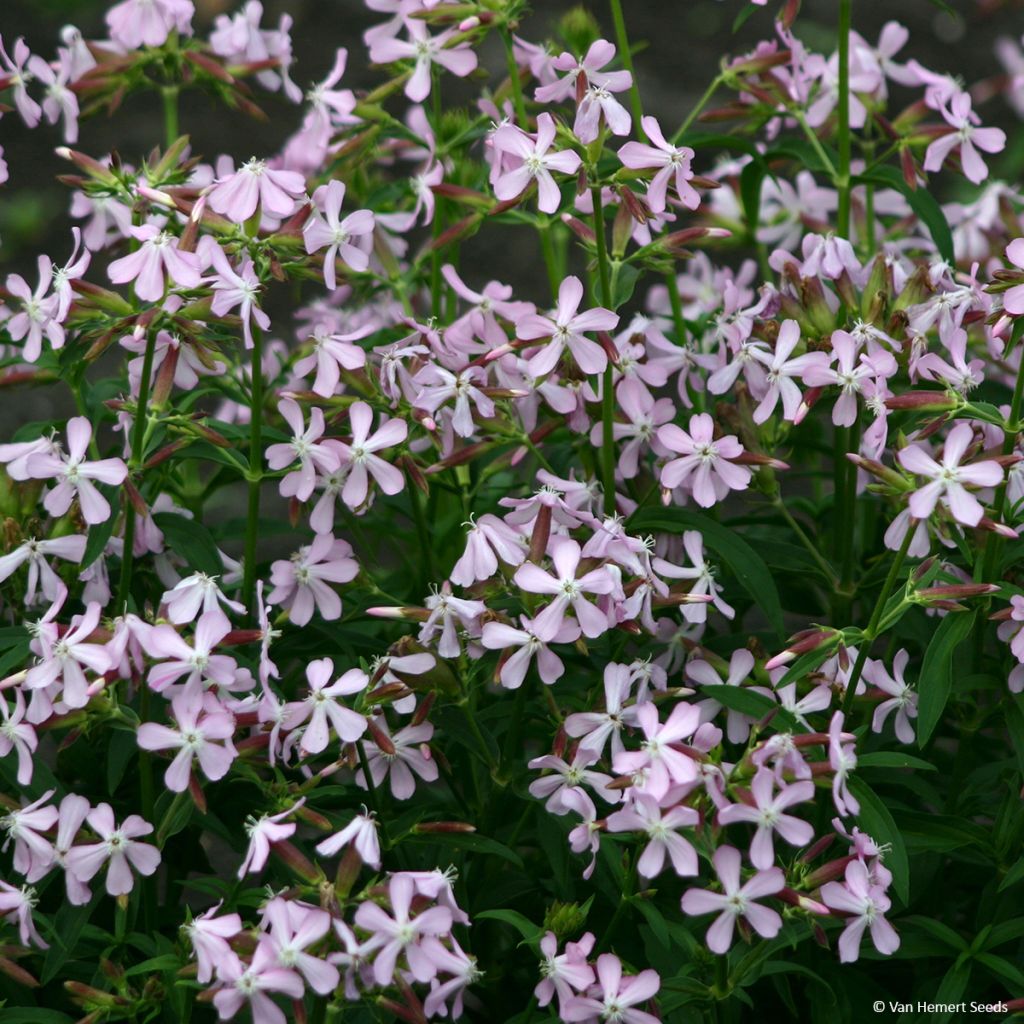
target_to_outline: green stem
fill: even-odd
[[[507,26],[503,26],[500,33],[504,45],[514,107],[518,124],[524,131],[527,127],[527,115],[518,65],[515,59],[513,42],[511,34]]]
[[[129,458],[129,480],[142,466],[148,416],[148,406],[157,331],[151,326],[147,335],[132,433],[131,450]],[[122,561],[117,597],[115,607],[122,612],[129,596],[134,564],[133,552],[136,512],[133,504],[125,491],[125,501]]]
[[[844,590],[848,591],[852,583],[854,563],[857,517],[857,466],[845,456],[843,460],[846,473],[846,480],[844,486],[845,509],[843,519],[846,532],[843,553],[841,578]],[[860,427],[859,418],[851,426],[847,435],[847,452],[858,452],[860,441]]]
[[[179,136],[178,102],[179,88],[176,84],[172,86],[165,86],[161,89],[162,94],[165,134],[165,145],[168,149]]]
[[[638,874],[637,866],[639,858],[639,851],[634,851],[631,865],[626,878],[623,883],[623,887],[619,902],[610,921],[597,945],[597,950],[601,951],[606,949],[635,891]]]
[[[624,66],[631,76],[630,99],[635,129],[642,138],[646,139],[641,126],[643,110],[622,8],[621,0],[610,0],[610,5],[618,49]]]
[[[602,438],[601,457],[602,485],[604,493],[604,509],[607,516],[615,513],[615,454],[613,433],[614,413],[614,367],[610,360],[604,372],[602,388]],[[605,236],[605,227],[600,185],[593,185],[591,189],[601,305],[611,310],[612,304],[608,258]]]
[[[838,43],[839,72],[838,91],[838,149],[839,153],[838,208],[837,224],[838,234],[844,238],[850,238],[851,183],[850,178],[851,146],[851,136],[849,118],[850,92],[849,71],[849,44],[852,16],[852,0],[839,0]]]
[[[539,231],[542,253],[552,295],[552,301],[556,304],[560,285],[562,279],[551,233],[554,229],[554,225],[549,223],[541,227]]]
[[[152,753],[140,748],[138,765],[140,798],[143,818],[155,826],[154,818],[155,796],[154,789]],[[155,930],[156,891],[155,876],[149,876],[143,880],[142,888],[143,892],[142,908],[144,924],[148,933],[152,934]],[[140,684],[139,720],[144,723],[150,720],[150,689],[144,679]]]
[[[717,91],[724,81],[724,77],[720,74],[714,78],[684,121],[671,138],[671,142],[674,146],[681,140],[696,119]]]
[[[839,175],[831,159],[822,146],[814,129],[809,125],[803,112],[797,107],[789,107],[789,113],[798,122],[805,135],[835,185],[839,185]]]
[[[1010,425],[1010,429],[1005,429],[1002,453],[1006,457],[1012,454],[1016,444],[1017,434],[1014,428],[1019,424],[1024,400],[1024,354],[1022,354],[1019,365],[1009,411],[1006,423]],[[995,561],[1002,546],[1002,538],[987,532],[986,537],[981,582],[988,582],[992,580],[995,568]],[[996,490],[992,507],[995,516],[1001,521],[1006,519],[1006,499],[1007,481],[1006,474]]]
[[[243,566],[243,600],[249,612],[250,620],[256,622],[258,615],[256,596],[256,568],[263,461],[262,440],[263,394],[262,345],[262,333],[258,327],[252,326],[253,347],[251,353],[251,380],[250,439],[247,514]]]
[[[786,521],[803,547],[806,549],[825,576],[829,583],[834,589],[838,584],[838,579],[832,567],[819,552],[817,548],[797,521],[788,510],[780,497],[776,497],[773,504]]]
[[[844,716],[848,716],[852,706],[854,696],[872,643],[876,637],[885,607],[890,597],[912,541],[917,522],[911,519],[908,524],[907,530],[900,548],[892,563],[872,613],[870,621],[861,641],[856,662],[850,676],[844,696],[842,707]]]

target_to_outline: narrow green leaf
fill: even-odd
[[[456,847],[480,854],[488,854],[499,857],[521,868],[523,863],[519,855],[503,844],[486,836],[473,833],[446,833],[432,832],[430,833],[412,833],[403,838],[402,843],[413,842],[435,844]]]
[[[975,612],[949,613],[938,626],[925,653],[919,679],[917,734],[918,746],[925,746],[942,716],[950,693],[952,681],[952,659],[957,646],[970,635],[975,619]]]
[[[724,562],[750,596],[756,606],[762,611],[780,639],[785,634],[781,602],[772,574],[756,551],[737,532],[703,514],[680,508],[642,510],[629,520],[629,529],[634,532],[659,531],[674,533],[695,530],[702,535],[705,545]]]
[[[177,554],[183,556],[192,568],[212,576],[219,575],[224,571],[219,552],[212,536],[207,528],[194,520],[172,513],[155,513],[152,518],[164,535],[167,545]]]
[[[698,691],[700,696],[712,699],[732,710],[738,711],[757,719],[761,719],[774,713],[777,718],[784,722],[788,731],[801,732],[807,731],[795,718],[791,713],[767,696],[744,687],[723,684],[701,686]]]
[[[1008,870],[997,890],[999,892],[1016,884],[1024,879],[1024,857],[1022,857]]]
[[[909,903],[910,895],[910,883],[909,862],[903,837],[886,805],[861,778],[854,776],[849,779],[849,788],[860,804],[858,823],[876,842],[889,845],[892,849],[885,855],[884,862],[892,873],[894,889],[904,904]]]
[[[67,960],[74,955],[79,939],[95,908],[103,896],[102,892],[96,892],[87,904],[77,906],[64,902],[54,915],[51,944],[44,959],[40,980],[44,987],[58,975]]]
[[[495,909],[479,912],[474,915],[474,920],[488,919],[500,921],[513,927],[519,932],[527,943],[534,947],[538,946],[544,930],[517,911],[506,909]]]
[[[105,521],[89,528],[87,541],[80,567],[83,571],[94,563],[103,552],[111,536],[118,517],[112,513]]]
[[[952,232],[940,205],[931,192],[924,188],[910,189],[899,170],[890,166],[879,166],[867,174],[856,176],[853,181],[879,184],[896,190],[903,194],[914,212],[929,231],[942,257],[951,265],[955,265],[955,257]]]
[[[858,768],[908,768],[925,771],[937,771],[936,767],[925,760],[901,752],[891,751],[878,752],[858,755]]]

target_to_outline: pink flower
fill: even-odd
[[[602,373],[607,365],[607,356],[601,345],[583,336],[585,332],[613,330],[618,323],[618,315],[599,306],[582,313],[577,313],[584,294],[582,282],[576,276],[569,276],[559,286],[558,304],[552,317],[535,314],[526,316],[515,324],[517,337],[524,340],[547,338],[549,342],[528,360],[528,371],[535,377],[541,377],[555,368],[566,346],[581,370],[588,374]]]
[[[13,867],[19,874],[41,877],[53,862],[53,846],[41,833],[48,831],[58,820],[58,809],[46,802],[53,796],[54,790],[48,790],[41,797],[19,809],[9,811],[0,818],[0,829],[7,835],[3,847],[3,853],[13,839],[14,844]]]
[[[409,969],[417,980],[426,981],[436,973],[420,944],[421,937],[444,935],[452,928],[452,914],[448,908],[440,906],[430,907],[414,917],[409,916],[415,890],[413,880],[404,873],[391,876],[389,887],[390,916],[381,906],[368,901],[361,904],[355,913],[355,924],[372,934],[366,949],[376,952],[373,965],[374,978],[378,985],[385,986],[391,984],[398,957],[404,953]]]
[[[647,834],[648,842],[637,861],[638,872],[644,879],[653,879],[663,871],[666,854],[670,860],[675,873],[680,876],[693,876],[699,874],[697,855],[691,843],[678,833],[677,829],[697,825],[701,817],[695,808],[681,805],[663,811],[655,797],[638,791],[627,806],[608,816],[607,825],[609,832],[641,831]]]
[[[364,716],[341,704],[336,698],[362,692],[368,686],[368,676],[361,669],[350,669],[328,686],[334,670],[333,661],[329,658],[322,658],[307,664],[306,675],[310,688],[309,695],[302,701],[286,704],[284,724],[289,731],[307,722],[299,745],[303,754],[318,754],[327,747],[331,726],[342,743],[350,743],[360,739],[368,725]]]
[[[363,863],[374,869],[379,869],[381,864],[379,840],[376,821],[374,815],[366,812],[364,807],[364,813],[356,816],[340,831],[317,844],[316,849],[321,856],[329,857],[334,855],[350,844],[354,847]]]
[[[91,809],[90,802],[83,797],[69,793],[62,798],[59,808],[59,815],[57,823],[57,833],[54,843],[52,865],[47,865],[44,870],[39,864],[28,880],[34,881],[49,872],[51,866],[56,866],[64,870],[67,899],[73,905],[79,906],[88,903],[92,895],[88,886],[74,874],[68,865],[67,855],[74,847],[75,840]]]
[[[764,870],[773,866],[775,858],[773,842],[774,832],[794,847],[802,847],[810,843],[814,836],[814,830],[810,823],[783,812],[796,803],[814,801],[815,785],[809,781],[792,783],[775,793],[775,777],[773,772],[762,768],[755,775],[750,785],[750,792],[754,807],[742,802],[720,809],[718,817],[722,825],[729,825],[738,822],[749,822],[758,826],[750,846],[750,859],[755,868]]]
[[[295,805],[274,815],[264,815],[258,818],[251,816],[245,820],[245,829],[249,842],[246,855],[236,875],[240,880],[247,874],[261,872],[266,863],[272,844],[285,840],[293,835],[297,827],[295,823],[282,824],[283,819],[291,815],[305,802],[300,799]]]
[[[179,251],[177,237],[152,225],[129,228],[129,234],[143,243],[138,250],[112,262],[108,268],[108,276],[114,284],[134,283],[136,296],[147,303],[161,300],[168,285],[187,289],[196,288],[202,283],[198,259],[194,253]]]
[[[79,416],[69,420],[67,426],[68,453],[37,452],[29,456],[26,464],[27,476],[38,479],[58,479],[59,483],[44,498],[44,506],[50,515],[55,517],[64,516],[77,496],[83,517],[88,524],[93,525],[106,521],[111,513],[110,505],[91,481],[96,480],[109,485],[121,484],[127,476],[127,468],[121,459],[115,458],[92,462],[83,461],[93,434],[89,419]]]
[[[1007,313],[1017,316],[1024,314],[1024,284],[1016,284],[1003,294],[1003,308]],[[1007,259],[1019,269],[1024,270],[1024,238],[1019,238],[1009,243],[1005,251]]]
[[[793,379],[800,376],[813,366],[828,366],[828,356],[823,352],[814,352],[790,359],[791,354],[801,339],[800,327],[796,320],[783,320],[778,336],[774,353],[768,353],[758,349],[751,349],[751,358],[765,366],[768,389],[753,414],[755,424],[763,424],[771,416],[781,396],[783,404],[783,419],[793,421],[800,406],[801,394]]]
[[[181,689],[193,696],[203,684],[211,682],[219,686],[228,686],[234,681],[237,665],[231,656],[214,654],[214,650],[231,629],[231,623],[218,608],[201,615],[196,623],[191,646],[172,626],[160,624],[150,629],[146,641],[147,652],[153,659],[169,659],[152,665],[147,678],[148,685],[156,692],[163,692],[183,676],[187,678]]]
[[[640,120],[644,132],[654,146],[635,142],[628,142],[618,152],[619,159],[625,167],[633,169],[659,168],[648,188],[647,198],[651,211],[656,214],[666,210],[666,194],[670,182],[674,182],[677,194],[684,206],[691,210],[696,210],[700,203],[699,193],[688,183],[693,176],[691,162],[695,154],[691,147],[677,147],[666,140],[656,119],[647,115]]]
[[[271,582],[275,587],[268,597],[269,603],[288,609],[291,621],[298,626],[303,626],[310,621],[316,610],[326,622],[340,618],[343,603],[329,584],[348,583],[360,572],[351,547],[345,540],[337,540],[330,534],[319,534],[310,545],[301,547],[289,560],[274,561],[271,566]]]
[[[931,172],[940,170],[947,157],[959,146],[964,175],[974,184],[980,184],[988,175],[988,169],[978,150],[990,153],[999,153],[1005,148],[1006,138],[1004,131],[998,128],[982,128],[977,126],[979,120],[972,108],[971,95],[966,92],[960,92],[949,100],[948,106],[944,104],[938,108],[952,129],[949,133],[934,140],[928,147],[923,165],[925,170]]]
[[[216,181],[208,193],[207,199],[211,209],[238,224],[243,224],[251,218],[259,207],[263,214],[279,219],[289,217],[294,210],[296,198],[305,195],[305,181],[302,175],[293,171],[269,168],[264,160],[252,158],[234,172]]]
[[[853,735],[842,732],[844,717],[842,711],[836,711],[831,719],[829,729],[829,763],[834,774],[832,785],[834,804],[842,816],[859,814],[860,804],[849,790],[848,782],[850,773],[857,765],[856,749]]]
[[[520,617],[522,629],[500,622],[491,621],[484,624],[480,641],[486,649],[507,651],[512,648],[519,648],[509,656],[501,658],[499,670],[499,680],[506,689],[517,689],[522,685],[532,660],[536,657],[538,675],[545,684],[552,685],[564,672],[564,665],[560,658],[536,635],[534,623],[525,616]],[[571,620],[565,620],[552,638],[551,642],[574,643],[581,633],[578,624]]]
[[[525,543],[523,535],[492,514],[488,513],[463,525],[470,527],[465,550],[450,574],[451,581],[462,586],[470,586],[475,582],[492,578],[498,570],[500,562],[513,567],[519,565],[525,560]]]
[[[673,785],[687,785],[695,781],[698,775],[696,763],[690,755],[679,750],[675,746],[693,735],[699,726],[700,712],[695,706],[680,702],[672,710],[665,723],[659,723],[658,709],[652,702],[636,705],[634,716],[644,736],[640,751],[624,751],[613,758],[614,771],[621,774],[644,773],[643,791],[661,800]]]
[[[271,900],[264,911],[268,932],[263,940],[275,954],[278,964],[284,968],[297,970],[305,979],[310,988],[322,997],[336,989],[340,979],[337,968],[305,950],[323,939],[331,929],[332,916],[321,909],[279,897]]]
[[[107,11],[106,20],[112,41],[127,49],[134,49],[141,46],[158,47],[162,45],[173,30],[186,35],[191,34],[191,19],[195,9],[191,0],[124,0]]]
[[[265,941],[257,945],[249,965],[242,961],[235,953],[231,952],[217,962],[217,978],[219,986],[212,1000],[222,1020],[232,1019],[247,1002],[252,1013],[254,1024],[286,1024],[287,1018],[268,993],[280,993],[300,1000],[306,991],[302,978],[294,971],[280,966],[270,944]]]
[[[28,886],[16,887],[6,882],[0,881],[0,916],[4,920],[18,925],[20,942],[24,946],[34,945],[40,949],[48,949],[49,945],[42,939],[34,925],[32,914],[37,902],[35,889]]]
[[[862,678],[890,696],[876,707],[872,719],[872,732],[881,733],[890,714],[895,711],[895,732],[898,739],[907,745],[915,741],[915,732],[910,720],[917,717],[917,695],[904,680],[904,674],[909,658],[908,651],[901,649],[895,656],[892,677],[886,670],[883,662],[867,659]]]
[[[467,43],[459,43],[450,47],[446,44],[458,33],[456,29],[449,29],[434,36],[430,35],[426,24],[423,20],[408,18],[403,22],[409,36],[408,40],[393,38],[374,38],[370,45],[370,60],[375,63],[384,64],[409,59],[415,60],[414,70],[405,86],[405,95],[414,102],[420,103],[431,94],[432,65],[436,64],[458,77],[465,77],[477,68],[478,58]]]
[[[39,632],[39,640],[41,659],[27,673],[24,684],[27,689],[43,689],[59,682],[63,685],[61,698],[68,709],[84,708],[93,694],[85,674],[86,668],[100,677],[114,667],[115,661],[106,645],[89,642],[99,623],[101,609],[97,602],[92,602],[86,608],[84,615],[73,618],[66,632],[59,636],[53,627]]]
[[[378,328],[374,323],[347,333],[333,333],[321,325],[315,327],[312,336],[313,352],[296,362],[294,371],[301,376],[307,376],[315,367],[316,377],[312,387],[313,392],[323,397],[331,397],[337,392],[342,370],[356,370],[366,365],[366,353],[353,343],[376,332]]]
[[[56,124],[63,114],[64,120],[64,141],[69,144],[74,144],[78,138],[78,122],[79,108],[77,97],[68,84],[73,78],[73,59],[70,52],[62,48],[58,51],[60,59],[52,64],[35,55],[29,61],[28,66],[32,75],[45,86],[45,97],[42,104],[42,111],[50,125]]]
[[[930,482],[913,493],[909,500],[909,510],[914,519],[925,520],[931,515],[940,496],[944,498],[954,519],[968,526],[976,526],[984,516],[984,509],[977,499],[964,488],[964,484],[986,487],[999,485],[1003,478],[1003,470],[996,461],[984,461],[962,466],[961,461],[973,438],[973,429],[969,423],[959,423],[950,432],[943,446],[941,464],[935,461],[921,445],[909,445],[896,455],[901,465],[910,472],[930,478]]]
[[[483,602],[454,597],[447,579],[441,587],[428,597],[425,604],[430,614],[421,627],[417,639],[424,644],[431,643],[439,631],[441,636],[437,644],[438,653],[443,657],[457,657],[461,651],[458,630],[462,630],[476,636],[480,634],[479,618],[487,609]]]
[[[540,950],[544,958],[540,963],[542,979],[533,991],[540,1007],[548,1006],[557,993],[559,999],[560,1017],[564,1012],[567,1002],[575,994],[583,991],[595,981],[595,973],[587,961],[596,941],[594,934],[587,931],[578,942],[566,942],[564,953],[558,954],[558,939],[554,932],[548,930],[540,941]]]
[[[346,189],[345,183],[334,180],[318,188],[313,195],[313,202],[317,210],[302,228],[306,253],[313,253],[324,247],[328,247],[323,263],[324,283],[331,292],[336,288],[335,262],[338,258],[353,271],[364,272],[370,263],[366,249],[371,246],[374,227],[374,214],[369,210],[356,210],[341,220],[341,208]]]
[[[359,509],[367,499],[369,484],[368,478],[372,476],[383,493],[393,495],[402,491],[405,481],[402,472],[374,453],[400,444],[407,439],[408,428],[404,419],[386,418],[372,435],[373,413],[371,407],[364,402],[358,401],[352,404],[349,410],[352,438],[350,443],[339,442],[336,447],[343,468],[347,468],[347,477],[342,492],[342,500],[351,509]]]
[[[238,306],[238,317],[242,320],[244,344],[247,349],[253,348],[252,327],[253,319],[262,331],[270,327],[270,317],[257,306],[261,285],[254,269],[253,261],[248,257],[244,259],[237,271],[231,265],[220,246],[215,243],[207,247],[216,274],[210,286],[213,292],[211,311],[216,317],[224,316]]]
[[[714,422],[709,414],[703,413],[691,417],[689,433],[674,424],[666,424],[658,429],[657,439],[665,448],[682,456],[666,463],[661,470],[661,485],[671,490],[688,481],[694,498],[701,507],[707,508],[724,499],[730,490],[747,490],[752,473],[747,467],[735,465],[731,460],[743,455],[744,449],[733,434],[714,439]]]
[[[394,799],[403,800],[411,798],[415,791],[415,775],[427,782],[437,781],[439,770],[430,753],[428,743],[433,735],[433,727],[428,721],[420,724],[405,727],[389,737],[395,752],[386,754],[374,742],[366,742],[365,747],[370,776],[375,787],[379,787],[386,778],[390,777],[390,790]],[[363,772],[355,773],[355,782],[363,789],[369,788]],[[385,721],[381,715],[374,724],[384,735],[388,734]]]
[[[833,332],[831,341],[834,355],[838,358],[838,366],[834,368],[829,364],[817,362],[809,366],[803,374],[804,383],[812,387],[824,387],[836,384],[840,389],[840,395],[833,408],[832,421],[835,426],[850,426],[855,422],[858,414],[857,397],[872,378],[893,376],[897,369],[896,361],[888,352],[880,351],[873,355],[858,352],[859,346],[853,335],[841,330]]]
[[[529,784],[529,793],[536,798],[546,800],[545,808],[552,814],[563,815],[576,808],[568,798],[573,794],[589,798],[583,788],[584,784],[591,787],[608,803],[619,803],[620,794],[607,788],[613,780],[608,774],[591,770],[590,766],[597,763],[599,756],[593,751],[579,747],[570,763],[555,755],[544,755],[528,761],[528,767],[534,770],[553,769],[553,774],[542,776]]]
[[[37,362],[42,351],[42,341],[44,334],[54,351],[62,349],[65,339],[65,330],[61,323],[59,298],[55,295],[47,295],[53,279],[52,262],[48,256],[40,255],[37,259],[39,275],[39,283],[34,293],[20,274],[7,275],[6,286],[8,292],[21,303],[21,309],[6,321],[6,330],[14,342],[22,341],[21,358],[30,363]]]
[[[317,471],[332,473],[340,467],[339,458],[335,448],[320,441],[325,431],[324,411],[318,406],[312,406],[310,410],[309,427],[305,426],[301,409],[295,401],[289,398],[282,398],[278,404],[278,410],[291,428],[294,436],[290,442],[271,445],[266,450],[267,463],[272,470],[278,471],[298,460],[299,468],[283,478],[280,485],[280,493],[286,497],[294,497],[301,501],[307,501],[315,488]]]
[[[494,182],[495,196],[502,201],[510,201],[521,195],[533,179],[538,182],[538,207],[543,213],[554,214],[561,203],[561,193],[552,176],[552,171],[567,174],[575,174],[581,165],[581,158],[572,150],[549,152],[556,135],[555,123],[548,113],[538,115],[536,138],[532,137],[513,125],[502,126],[494,133],[493,142],[495,149],[520,161],[517,166],[504,169]]]
[[[736,920],[742,916],[761,938],[774,938],[782,928],[782,918],[775,910],[759,905],[756,900],[779,892],[785,887],[785,876],[777,866],[755,873],[745,884],[740,885],[741,854],[734,847],[722,846],[717,849],[712,859],[724,892],[718,893],[708,890],[689,889],[682,897],[681,906],[684,913],[694,916],[721,912],[709,928],[706,938],[709,949],[722,956],[730,949]]]
[[[204,775],[212,781],[217,781],[227,774],[237,753],[231,741],[235,726],[234,717],[219,705],[212,695],[204,699],[201,695],[179,692],[172,700],[172,707],[177,729],[146,721],[138,727],[137,742],[142,749],[153,751],[172,749],[179,750],[164,774],[164,781],[170,791],[183,793],[188,787],[193,758],[197,760]]]
[[[33,78],[27,68],[32,56],[28,46],[22,37],[17,37],[13,47],[13,59],[9,56],[0,39],[0,57],[5,73],[2,77],[5,86],[13,89],[15,106],[27,128],[35,128],[42,113],[39,104],[29,95],[27,85]]]
[[[16,751],[18,762],[16,781],[22,786],[28,786],[32,780],[34,764],[33,756],[38,744],[36,732],[33,726],[25,721],[25,704],[21,689],[16,689],[14,695],[15,704],[13,713],[4,698],[0,696],[0,758],[7,757],[12,751]]]
[[[153,826],[137,815],[129,815],[118,828],[112,808],[103,802],[89,812],[86,819],[89,826],[101,839],[100,843],[72,848],[66,855],[67,869],[83,882],[89,882],[107,863],[106,890],[109,895],[118,896],[131,892],[134,884],[132,868],[144,876],[153,875],[160,863],[160,851],[154,846],[137,841],[137,837],[153,833]]]
[[[489,281],[480,292],[472,291],[459,276],[453,264],[446,264],[442,269],[443,276],[456,295],[472,304],[472,308],[461,316],[445,330],[446,341],[462,350],[468,350],[472,339],[477,338],[493,349],[507,342],[507,336],[497,318],[513,323],[536,310],[532,303],[511,300],[512,287],[496,281]]]
[[[166,591],[161,598],[161,604],[166,606],[167,617],[174,625],[193,622],[199,614],[217,610],[221,605],[237,614],[243,614],[246,608],[240,603],[229,599],[221,590],[217,584],[218,577],[199,572],[182,579],[170,590]]]
[[[617,956],[606,952],[598,957],[596,965],[597,983],[588,990],[586,995],[575,996],[568,1000],[563,1008],[562,1017],[565,1021],[581,1021],[593,1024],[603,1021],[616,1021],[622,1024],[659,1024],[658,1019],[651,1014],[634,1008],[652,998],[660,989],[660,976],[652,969],[645,970],[635,976],[622,976],[622,963]]]
[[[84,535],[68,535],[49,539],[37,540],[30,536],[21,545],[0,558],[0,582],[7,580],[13,573],[27,563],[28,569],[25,604],[30,605],[34,603],[38,587],[46,601],[54,602],[65,586],[46,559],[50,555],[80,564],[84,555],[87,539]]]
[[[623,704],[631,692],[632,674],[629,665],[610,663],[605,666],[603,678],[605,697],[605,710],[601,712],[580,712],[571,714],[565,719],[564,726],[567,736],[581,739],[580,748],[585,749],[599,757],[603,756],[605,747],[610,737],[613,757],[623,750],[622,732],[626,717],[623,713]]]
[[[188,937],[198,963],[197,980],[204,984],[210,980],[213,975],[215,966],[233,954],[227,941],[240,933],[244,927],[240,917],[237,913],[214,917],[222,904],[218,903],[193,920],[184,925],[182,929]]]
[[[493,401],[480,387],[486,383],[486,371],[478,366],[471,366],[457,373],[429,362],[416,375],[413,382],[421,388],[412,403],[414,407],[434,415],[441,406],[454,398],[454,405],[450,423],[455,433],[461,437],[470,437],[476,430],[471,405],[475,406],[479,416],[486,418],[494,416],[495,409]]]
[[[899,935],[883,915],[892,905],[882,886],[872,883],[865,865],[861,860],[853,860],[847,865],[844,883],[829,882],[822,886],[821,897],[825,904],[832,909],[850,915],[839,941],[840,963],[854,962],[859,958],[860,946],[865,930],[870,929],[872,941],[878,951],[886,956],[894,953],[900,946]]]
[[[601,595],[611,593],[616,584],[607,567],[598,567],[577,578],[576,574],[581,557],[581,549],[578,543],[568,537],[556,536],[551,538],[548,545],[555,572],[551,574],[532,562],[521,564],[513,580],[523,591],[553,596],[552,600],[533,620],[533,630],[537,638],[545,642],[552,641],[561,629],[569,609],[573,612],[585,636],[594,638],[603,634],[609,627],[608,617],[599,608],[585,599],[588,594]]]

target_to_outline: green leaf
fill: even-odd
[[[611,282],[611,293],[612,309],[616,310],[629,301],[633,294],[634,289],[640,275],[639,269],[629,264],[617,261],[613,264]]]
[[[544,930],[517,911],[506,909],[496,909],[475,913],[474,920],[488,919],[500,921],[513,927],[520,933],[525,941],[533,947],[538,946]]]
[[[159,818],[162,809],[162,805],[166,807],[156,833],[156,845],[162,849],[168,839],[185,829],[190,821],[195,808],[191,795],[186,791],[172,795],[166,793],[157,801],[156,814]]]
[[[910,884],[909,861],[903,837],[886,805],[862,779],[854,776],[849,779],[849,788],[860,804],[860,812],[857,816],[858,824],[878,843],[890,845],[891,849],[885,856],[884,862],[892,873],[894,889],[905,905],[910,901]]]
[[[1024,973],[1018,968],[1006,960],[988,953],[978,953],[972,958],[984,966],[998,977],[1010,982],[1017,991],[1024,990]]]
[[[925,771],[937,771],[936,767],[925,760],[900,752],[891,752],[885,751],[858,755],[858,768],[908,768]]]
[[[118,517],[112,513],[105,521],[89,528],[87,542],[80,567],[83,571],[90,566],[104,551],[111,536]]]
[[[751,162],[744,167],[740,176],[740,193],[745,217],[749,232],[753,236],[759,226],[761,194],[765,177],[770,173],[766,163]]]
[[[488,854],[499,857],[521,868],[524,866],[521,858],[516,852],[494,839],[474,833],[449,833],[431,832],[429,833],[411,833],[403,838],[401,842],[413,842],[445,845],[463,849],[480,854]]]
[[[1024,879],[1024,857],[1022,857],[1008,870],[997,890],[999,892],[1016,884]]]
[[[1024,776],[1024,695],[1007,694],[1003,702],[1006,724],[1016,755],[1020,772]]]
[[[944,944],[959,952],[968,949],[968,944],[960,935],[938,920],[921,916],[913,916],[901,919],[907,927],[916,928],[926,932]]]
[[[969,962],[962,964],[955,964],[944,977],[933,999],[935,1003],[954,1005],[960,1002],[960,998],[964,993],[970,980],[971,966]],[[931,1019],[938,1024],[943,1024],[952,1018],[954,1011],[934,1013]]]
[[[779,637],[783,637],[785,632],[781,602],[772,574],[756,551],[735,531],[703,514],[680,508],[642,510],[630,519],[628,526],[632,532],[657,531],[679,533],[689,530],[696,530],[702,535],[705,545],[725,563],[752,599],[756,607],[760,608]]]
[[[152,518],[164,535],[166,544],[176,553],[184,557],[190,566],[197,571],[213,576],[219,575],[224,571],[219,552],[212,536],[207,528],[197,521],[172,513],[155,513]]]
[[[868,173],[854,177],[854,183],[874,183],[895,189],[904,195],[915,214],[928,229],[943,259],[952,266],[956,264],[952,233],[940,205],[930,191],[922,188],[912,189],[904,179],[901,172],[890,166],[879,166]]]
[[[917,734],[918,746],[925,746],[943,714],[950,692],[952,681],[952,659],[957,646],[970,635],[975,619],[975,612],[948,613],[937,628],[925,653],[919,679]]]
[[[135,732],[126,729],[115,731],[112,736],[107,751],[106,759],[108,795],[113,796],[125,774],[129,763],[138,751],[138,745]]]
[[[148,959],[127,969],[124,973],[126,977],[149,973],[156,973],[168,971],[176,971],[183,966],[181,958],[174,954],[166,954]]]
[[[758,719],[774,713],[776,717],[784,721],[789,731],[802,732],[807,731],[794,717],[790,712],[767,696],[747,688],[723,684],[701,686],[698,691],[700,696],[706,696],[731,709]]]
[[[75,1024],[75,1020],[66,1014],[56,1010],[34,1007],[14,1007],[4,1006],[0,1012],[0,1020],[5,1024]]]
[[[51,943],[44,960],[40,980],[44,987],[58,975],[67,960],[74,955],[79,939],[95,908],[103,896],[102,892],[96,892],[87,904],[76,906],[66,902],[60,906],[53,918]],[[1,1014],[0,1019],[7,1020]]]

